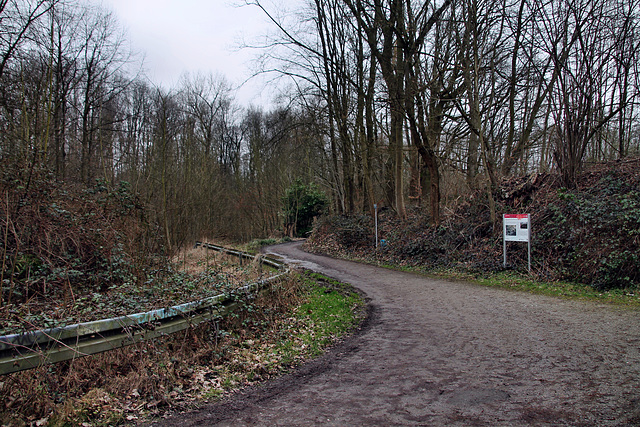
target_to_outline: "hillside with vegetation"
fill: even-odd
[[[596,290],[628,289],[638,291],[640,285],[640,158],[593,165],[578,175],[576,187],[567,189],[558,174],[534,174],[503,181],[496,197],[497,214],[531,213],[532,247],[532,276],[541,281],[571,281],[590,285]],[[306,245],[310,250],[387,265],[419,267],[427,271],[451,270],[481,276],[503,271],[502,221],[495,223],[491,221],[487,198],[482,191],[461,198],[447,210],[438,226],[431,225],[430,216],[421,208],[410,209],[407,221],[402,221],[391,209],[382,209],[379,216],[379,237],[385,241],[375,250],[374,218],[370,215],[348,216],[329,216],[318,219]],[[508,244],[508,269],[527,273],[527,244],[514,242]]]

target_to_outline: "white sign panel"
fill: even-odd
[[[505,241],[509,241],[530,242],[530,218],[529,214],[504,214],[503,219],[503,235]]]

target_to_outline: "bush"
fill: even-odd
[[[634,185],[613,171],[604,175],[590,188],[569,191],[563,188],[558,190],[556,199],[551,202],[542,213],[545,222],[537,235],[544,255],[552,260],[557,259],[555,263],[558,269],[565,278],[581,281],[602,290],[635,286],[640,285],[640,271],[637,267],[640,262],[640,193]]]
[[[286,191],[283,201],[283,208],[285,232],[289,237],[300,236],[306,236],[311,230],[314,218],[322,214],[326,209],[328,202],[325,194],[320,191],[313,183],[306,185],[298,178]]]
[[[373,228],[373,221],[371,217],[363,215],[356,215],[352,216],[339,216],[333,217],[333,225],[335,228],[339,243],[342,245],[349,247],[371,247],[374,243],[374,236],[375,232]]]

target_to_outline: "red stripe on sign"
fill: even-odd
[[[529,214],[504,214],[503,217],[506,218],[524,219],[529,217]]]

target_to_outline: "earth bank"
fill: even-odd
[[[530,213],[532,223],[532,270],[535,278],[542,281],[566,280],[587,284],[599,291],[626,289],[636,293],[640,286],[640,207],[640,158],[593,165],[580,174],[575,189],[562,188],[557,174],[534,174],[504,181],[496,197],[497,223],[491,223],[486,192],[476,191],[446,209],[441,224],[433,226],[423,208],[410,209],[407,221],[401,221],[391,209],[383,207],[378,216],[379,239],[384,239],[384,245],[375,250],[374,218],[369,215],[329,216],[318,219],[306,246],[310,251],[381,264],[422,266],[425,270],[452,269],[476,275],[503,271],[502,213]],[[509,269],[525,272],[527,268],[527,244],[509,243],[508,250]]]

